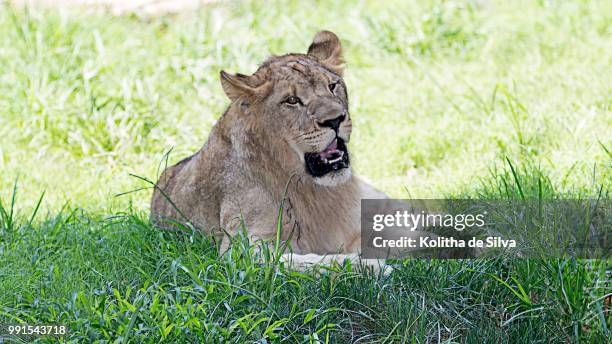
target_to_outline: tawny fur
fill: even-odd
[[[360,248],[360,199],[365,198],[385,198],[383,194],[353,176],[349,168],[317,179],[307,173],[303,153],[323,151],[335,137],[335,131],[319,124],[344,113],[345,117],[337,134],[348,143],[351,132],[351,121],[345,84],[342,79],[342,48],[335,34],[324,31],[317,34],[307,54],[292,54],[270,58],[251,76],[221,74],[222,85],[232,103],[213,128],[207,142],[200,151],[166,170],[159,180],[153,195],[151,209],[153,220],[162,226],[169,220],[184,222],[188,220],[198,228],[218,235],[223,240],[222,249],[227,248],[228,240],[222,234],[221,227],[232,235],[237,233],[242,215],[251,240],[275,238],[278,210],[285,186],[289,182],[285,200],[282,228],[282,239],[290,241],[294,253],[323,255],[338,253],[357,253]],[[291,107],[281,102],[290,94],[298,95],[304,103],[303,107]],[[329,83],[337,83],[337,87],[332,91]]]

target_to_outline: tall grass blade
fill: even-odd
[[[29,228],[32,224],[34,219],[38,212],[40,206],[45,195],[46,191],[43,191],[37,202],[34,210],[28,222],[28,226]]]
[[[514,180],[519,192],[520,196],[522,200],[525,200],[525,196],[520,182],[519,177],[516,171],[509,158],[507,157],[506,156],[506,161],[507,161],[511,169],[511,172],[513,176]]]

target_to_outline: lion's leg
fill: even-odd
[[[361,271],[370,268],[375,272],[381,272],[387,276],[393,270],[390,266],[386,264],[384,259],[363,259],[358,253],[340,254],[331,254],[323,255],[310,253],[306,254],[285,253],[281,257],[281,261],[287,263],[295,270],[303,272],[314,266],[328,266],[336,264],[340,265],[348,260],[357,271]],[[260,250],[261,238],[270,238],[273,234],[265,235],[256,235],[252,234],[248,236],[249,245],[255,245],[255,250]],[[222,256],[231,247],[231,240],[229,236],[224,236],[220,246],[219,252]],[[352,247],[358,250],[360,239],[358,235],[356,241],[351,243]],[[231,236],[238,234],[234,231],[227,234]],[[257,231],[252,232],[261,233]],[[263,263],[263,256],[261,258]],[[322,271],[325,269],[319,269]]]
[[[391,266],[387,265],[383,259],[362,259],[359,254],[355,253],[349,254],[332,254],[328,255],[308,254],[295,254],[290,253],[281,255],[281,261],[289,263],[291,267],[299,271],[303,272],[316,265],[323,266],[327,266],[335,264],[342,264],[347,260],[351,262],[351,265],[355,267],[359,270],[370,268],[372,268],[374,272],[381,272],[385,275],[387,275],[393,270]]]
[[[372,270],[377,273],[382,272],[385,276],[389,274],[393,271],[392,267],[386,264],[384,259],[362,259],[359,254],[355,253],[349,254],[332,254],[326,255],[312,254],[302,254],[286,253],[281,256],[281,261],[289,264],[294,269],[301,272],[304,272],[316,265],[321,266],[329,266],[335,264],[342,265],[346,260],[350,261],[352,266],[361,271],[370,266]],[[219,252],[222,256],[228,250],[231,244],[228,237],[223,237]],[[261,249],[257,245],[256,250]],[[320,269],[320,271],[324,271],[326,269]]]

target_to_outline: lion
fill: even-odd
[[[360,248],[360,201],[365,198],[388,198],[385,194],[355,176],[351,168],[351,157],[348,147],[352,130],[346,83],[343,79],[343,62],[341,41],[330,30],[317,33],[305,54],[293,53],[269,58],[251,75],[220,73],[221,85],[231,104],[214,126],[205,145],[196,153],[164,171],[154,190],[151,206],[152,220],[158,224],[188,220],[196,227],[217,235],[221,240],[221,251],[225,251],[231,243],[227,235],[236,235],[244,222],[250,241],[276,238],[280,201],[284,197],[281,230],[281,240],[290,242],[293,256],[284,257],[299,267],[357,258]]]

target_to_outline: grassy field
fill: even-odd
[[[182,237],[155,230],[147,221],[150,190],[128,193],[145,185],[130,173],[155,179],[158,163],[170,148],[170,164],[198,150],[228,103],[218,82],[218,71],[250,73],[270,54],[305,51],[315,32],[324,28],[336,32],[344,43],[354,133],[350,144],[356,172],[392,196],[420,198],[466,197],[489,198],[570,198],[596,196],[609,199],[612,174],[612,1],[596,1],[314,2],[279,2],[264,4],[253,2],[218,2],[181,17],[138,18],[46,10],[19,11],[0,6],[0,323],[64,323],[70,326],[70,340],[242,342],[392,342],[429,343],[610,342],[610,261],[582,261],[573,259],[436,261],[412,260],[397,263],[397,269],[388,277],[355,274],[350,266],[336,267],[337,272],[298,274],[268,259],[261,265],[249,246],[240,241],[227,256],[219,257],[210,239],[198,234]]]

